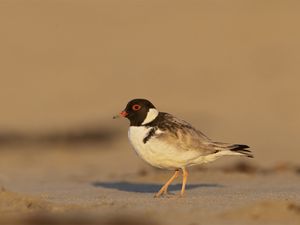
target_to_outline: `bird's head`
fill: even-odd
[[[124,117],[128,118],[130,122],[130,126],[139,126],[144,125],[151,122],[157,117],[159,112],[151,102],[145,99],[134,99],[130,101],[129,101],[126,106],[124,110],[118,115],[113,117],[114,119],[117,118]]]

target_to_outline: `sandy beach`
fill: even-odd
[[[94,1],[47,1],[4,1],[0,2],[0,103],[0,224],[158,224],[183,225],[218,224],[300,224],[300,164],[299,113],[300,31],[298,27],[300,4],[295,1],[196,1]],[[137,97],[148,98],[162,111],[169,112],[189,122],[216,141],[249,145],[254,155],[253,159],[238,157],[225,157],[211,164],[191,167],[186,196],[179,199],[181,177],[169,188],[173,195],[158,199],[153,196],[173,172],[151,168],[135,154],[127,139],[128,120],[112,120],[112,116],[120,112],[129,100]]]
[[[110,146],[107,152],[107,147],[85,148],[85,151],[70,149],[63,146],[48,149],[42,148],[22,150],[15,150],[13,155],[8,149],[1,152],[0,167],[2,172],[0,179],[2,187],[0,198],[1,222],[33,224],[72,224],[78,221],[82,224],[136,224],[141,222],[151,224],[201,224],[206,223],[221,224],[298,224],[300,217],[299,168],[285,165],[270,169],[256,167],[245,161],[239,162],[230,160],[222,166],[204,166],[192,169],[187,189],[187,195],[183,198],[178,197],[181,186],[179,178],[170,188],[172,195],[158,199],[153,197],[155,193],[170,175],[170,171],[157,170],[147,166],[131,152],[122,149],[125,145]]]

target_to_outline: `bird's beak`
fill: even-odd
[[[113,119],[117,119],[123,117],[125,117],[129,114],[125,111],[123,111],[117,115],[113,116]]]

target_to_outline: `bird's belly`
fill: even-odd
[[[187,151],[180,149],[178,149],[154,137],[150,138],[145,144],[143,141],[144,138],[148,133],[150,131],[143,127],[135,127],[129,129],[129,139],[133,147],[136,152],[140,157],[151,165],[159,168],[172,169],[180,168],[188,166],[194,164],[193,162],[200,154],[194,151]]]

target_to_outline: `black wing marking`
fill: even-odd
[[[154,128],[151,128],[147,135],[144,137],[143,142],[144,144],[148,143],[146,142],[149,141],[151,137],[153,137],[155,134],[155,132],[157,128],[153,127]]]

